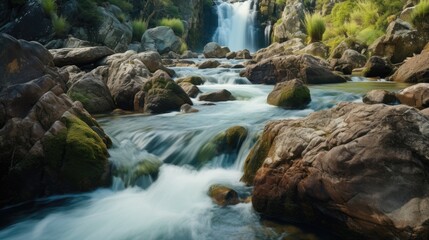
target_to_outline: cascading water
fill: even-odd
[[[218,18],[218,26],[215,32],[212,40],[222,45],[230,48],[230,50],[235,51],[247,49],[253,52],[257,50],[258,45],[257,12],[258,0],[253,0],[237,1],[233,2],[218,0],[216,2],[216,6]]]
[[[271,43],[271,39],[272,25],[271,21],[268,21],[264,31],[264,37],[265,45],[267,45],[267,46]]]

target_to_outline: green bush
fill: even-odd
[[[369,27],[359,32],[356,37],[358,41],[367,45],[368,46],[372,44],[373,42],[384,34],[384,32],[380,30],[372,28],[373,27]]]
[[[79,13],[77,17],[79,20],[78,24],[87,24],[91,26],[95,27],[99,24],[101,20],[101,16],[97,5],[94,1],[90,0],[77,0]]]
[[[422,24],[429,23],[429,0],[421,0],[419,4],[416,5],[411,15],[411,19],[413,24],[417,27],[420,27]]]
[[[56,0],[41,0],[41,2],[40,2],[43,9],[46,14],[51,15],[55,14],[57,9]]]
[[[58,17],[55,13],[52,17],[52,23],[54,31],[57,36],[64,36],[67,34],[69,27],[69,25],[65,17],[60,16]]]
[[[304,23],[306,30],[310,43],[315,42],[321,41],[323,37],[323,35],[326,29],[325,25],[325,21],[322,16],[318,13],[313,14],[307,13],[305,15],[305,19]]]
[[[139,20],[133,20],[132,23],[133,35],[133,39],[137,41],[140,41],[144,32],[146,31],[147,27],[147,22],[141,19],[137,19]]]
[[[167,26],[171,28],[177,36],[181,37],[183,34],[185,30],[183,22],[180,19],[176,18],[164,18],[160,20],[159,25],[162,26]]]
[[[179,49],[180,53],[181,54],[182,54],[189,49],[188,48],[188,47],[185,41],[182,40],[180,50]]]

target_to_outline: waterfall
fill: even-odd
[[[271,37],[272,27],[271,21],[268,21],[264,31],[264,36],[265,44],[266,46],[270,45],[271,41]]]
[[[227,46],[233,51],[239,51],[237,50],[247,49],[253,52],[257,50],[257,38],[258,40],[257,31],[257,12],[258,0],[250,0],[231,2],[216,0],[216,7],[218,18],[218,26],[211,41],[219,43],[220,45]]]

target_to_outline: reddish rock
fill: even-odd
[[[397,93],[396,96],[402,105],[403,104],[410,106],[415,107],[419,109],[423,109],[429,107],[429,83],[421,83],[409,87],[402,90]]]

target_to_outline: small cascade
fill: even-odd
[[[264,31],[264,38],[265,44],[266,46],[270,45],[271,41],[272,24],[271,21],[268,21]]]
[[[218,26],[211,41],[219,43],[220,45],[227,46],[233,51],[239,51],[237,50],[247,49],[253,52],[257,50],[258,31],[257,22],[257,12],[258,0],[252,0],[238,1],[231,3],[227,1],[217,0],[216,3],[216,7],[218,18]]]

